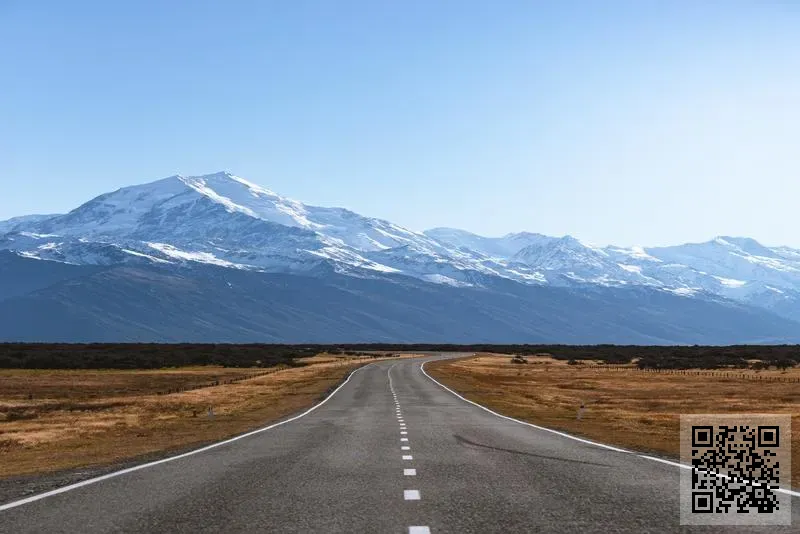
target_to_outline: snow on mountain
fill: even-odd
[[[685,296],[715,295],[800,317],[800,251],[787,247],[767,247],[750,238],[721,236],[707,242],[665,247],[595,247],[570,236],[554,237],[528,232],[513,233],[500,237],[486,237],[453,228],[436,228],[420,234],[384,220],[366,217],[345,209],[311,206],[285,197],[226,172],[200,176],[174,176],[100,195],[66,214],[27,216],[0,222],[0,250],[10,250],[29,257],[69,263],[105,265],[142,262],[163,264],[204,263],[236,269],[282,272],[324,273],[328,270],[360,277],[403,275],[450,286],[478,286],[492,278],[506,278],[523,284],[569,286],[645,286]]]
[[[490,257],[508,259],[527,246],[547,243],[556,239],[545,235],[527,232],[511,233],[504,236],[495,238],[481,236],[462,230],[450,228],[435,228],[424,232],[424,234],[452,247],[474,251]]]
[[[37,222],[54,217],[56,215],[45,215],[36,214],[32,215],[22,216],[12,218],[4,221],[0,221],[0,235],[13,231],[18,226],[23,226],[28,224]]]
[[[733,280],[752,281],[762,282],[780,287],[796,287],[800,277],[800,261],[785,258],[751,239],[718,237],[705,243],[693,243],[670,247],[648,248],[647,253],[665,262],[682,264],[698,271]]]
[[[14,225],[14,230],[25,229],[3,237],[6,248],[25,252],[29,256],[72,262],[105,263],[121,260],[120,254],[162,261],[198,262],[238,268],[293,272],[315,270],[322,262],[330,265],[337,271],[351,274],[400,273],[449,284],[451,279],[443,270],[464,279],[461,273],[473,270],[497,275],[477,253],[455,250],[423,234],[411,231],[387,221],[362,216],[346,209],[309,206],[284,197],[229,173],[217,173],[204,176],[174,176],[146,184],[127,187],[97,197],[66,214]],[[88,249],[89,243],[103,243],[107,257],[98,256],[97,250],[81,254],[81,245]],[[44,242],[37,236],[50,236],[50,241]],[[411,249],[413,257],[402,256]]]

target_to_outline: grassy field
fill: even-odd
[[[547,357],[528,357],[528,364],[513,364],[507,355],[480,355],[475,358],[431,363],[425,366],[432,376],[470,399],[503,414],[544,426],[607,443],[678,458],[680,454],[679,415],[693,413],[776,413],[792,415],[792,443],[793,487],[800,487],[800,384],[785,380],[800,377],[800,369],[754,371],[737,369],[732,377],[723,377],[719,371],[686,371],[679,373],[661,373],[640,371],[633,366],[606,365],[601,362],[586,362],[582,365],[573,365]],[[580,421],[577,415],[582,402],[586,406]]]
[[[0,477],[110,463],[157,451],[174,449],[221,439],[255,428],[311,405],[355,368],[374,359],[336,357],[322,355],[302,359],[306,366],[265,369],[206,367],[191,367],[161,370],[46,370],[0,369]],[[208,408],[213,408],[213,418],[208,415]],[[263,373],[255,378],[246,378],[256,373]]]

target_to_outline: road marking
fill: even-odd
[[[420,494],[419,490],[404,490],[404,499],[407,500],[420,500]]]
[[[402,442],[408,442],[408,438],[406,437],[402,438],[399,440]]]
[[[400,434],[403,435],[407,435],[407,431],[401,431]]]
[[[404,469],[404,476],[416,476],[416,469],[410,468],[412,469]]]
[[[401,450],[407,451],[410,450],[410,446],[401,446]]]
[[[680,468],[690,470],[694,467],[680,463],[643,454],[635,454],[639,457],[645,459],[662,463]],[[772,489],[772,491],[780,492],[795,497],[800,497],[800,491],[795,491],[783,488],[779,488],[777,489]],[[730,479],[731,477],[723,473],[716,473],[708,471],[703,471],[706,473],[718,477],[716,478]]]
[[[413,456],[411,455],[403,455],[402,458],[404,460],[413,460]]]
[[[53,490],[1,505],[0,511],[4,511],[76,489],[147,468],[195,455],[266,431],[297,420],[315,411],[326,403],[349,382],[353,375],[367,366],[363,366],[353,371],[342,384],[337,387],[333,392],[320,402],[300,414],[290,418],[250,432],[191,451],[174,456],[113,472]]]
[[[466,398],[443,384],[432,377],[425,371],[424,367],[427,362],[423,362],[420,366],[420,370],[425,376],[438,385],[460,399],[500,418],[508,420],[569,439],[583,443],[625,454],[630,454],[645,459],[658,462],[680,468],[685,469],[693,469],[692,466],[647,455],[601,443],[581,438],[559,431],[537,425],[516,419],[500,414],[488,408]],[[781,488],[772,490],[774,491],[790,495],[796,497],[800,497],[800,492],[789,489]],[[725,475],[719,474],[714,475],[725,479]]]
[[[425,371],[424,367],[427,362],[423,362],[420,366],[422,373],[432,381],[441,387],[462,400],[477,407],[498,417],[524,425],[584,443],[596,446],[617,452],[626,453],[633,453],[631,451],[580,438],[558,431],[509,417],[498,413],[488,408],[466,398],[443,384],[432,377]]]
[[[409,529],[409,534],[431,534],[430,528],[426,526],[410,526]]]

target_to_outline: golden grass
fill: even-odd
[[[706,372],[683,374],[646,373],[629,366],[581,365],[571,366],[548,357],[529,357],[527,365],[510,363],[510,356],[480,355],[467,359],[432,362],[425,367],[435,378],[472,400],[511,417],[607,443],[678,458],[680,454],[679,414],[704,413],[768,413],[792,415],[792,441],[793,487],[800,487],[800,384],[735,378],[722,378]],[[793,369],[784,373],[779,371],[736,371],[736,374],[790,377],[800,377],[800,369]],[[582,402],[586,406],[581,419],[576,418]]]
[[[171,389],[226,380],[265,371],[261,369],[238,369],[207,367],[131,371],[109,370],[0,370],[0,476],[6,476],[110,463],[157,451],[175,449],[219,440],[260,426],[310,406],[354,369],[367,361],[362,358],[338,358],[326,355],[303,359],[309,366],[279,369],[273,373],[235,383],[169,394],[157,394]],[[208,416],[208,407],[213,407],[214,418]]]

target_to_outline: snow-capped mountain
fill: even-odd
[[[389,280],[406,277],[441,287],[485,289],[503,286],[503,292],[523,291],[523,287],[549,287],[583,291],[593,287],[614,289],[639,288],[680,297],[717,301],[726,299],[765,309],[792,319],[800,319],[800,251],[786,247],[769,248],[750,238],[719,237],[704,243],[652,248],[640,247],[592,246],[570,236],[556,237],[522,231],[494,239],[455,229],[437,228],[420,234],[385,220],[363,216],[345,209],[311,206],[285,197],[226,172],[202,176],[174,176],[100,195],[66,214],[26,216],[0,222],[0,251],[10,251],[22,258],[92,266],[208,266],[257,273],[289,273],[323,277],[330,272],[365,280]]]
[[[523,263],[544,276],[549,283],[558,285],[593,284],[609,286],[642,285],[687,296],[703,293],[715,295],[766,308],[793,318],[800,318],[796,311],[800,306],[800,251],[787,247],[768,248],[751,238],[722,236],[703,243],[693,243],[668,247],[598,247],[586,244],[570,236],[558,238],[534,234],[511,234],[498,238],[489,238],[454,229],[439,228],[427,233],[457,247],[466,248],[473,246],[500,261]],[[518,249],[507,244],[518,235],[529,236],[533,243]]]
[[[525,267],[509,270],[504,265],[475,251],[457,249],[422,233],[414,232],[384,220],[362,216],[346,209],[309,206],[284,197],[231,174],[226,172],[196,177],[174,176],[151,183],[124,188],[95,198],[64,215],[15,222],[12,231],[0,237],[0,246],[32,257],[76,263],[107,263],[120,261],[120,254],[127,254],[130,261],[152,260],[166,262],[191,261],[273,272],[293,272],[314,270],[321,262],[331,266],[337,271],[366,276],[377,273],[399,273],[434,282],[449,284],[468,284],[474,273],[506,277],[521,281],[542,280],[538,274]],[[109,253],[108,259],[97,254],[104,250]]]

